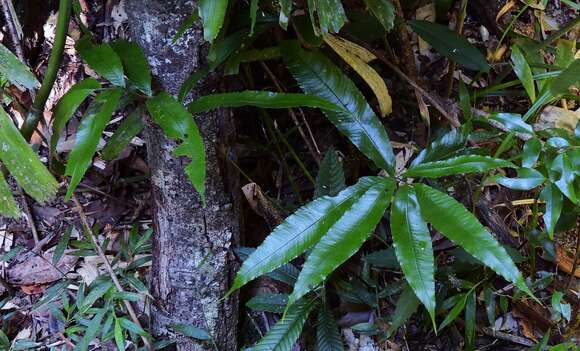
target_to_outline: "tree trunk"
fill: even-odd
[[[192,338],[178,337],[177,346],[179,350],[237,350],[236,333],[238,314],[236,294],[225,300],[220,300],[229,287],[236,268],[232,250],[239,240],[239,226],[236,207],[230,194],[238,188],[228,188],[228,173],[220,159],[218,150],[224,150],[233,131],[229,112],[222,111],[199,114],[196,119],[206,145],[207,161],[206,207],[202,208],[199,198],[184,173],[182,160],[172,155],[175,143],[165,138],[161,130],[151,125],[146,130],[147,151],[151,175],[155,230],[151,284],[151,292],[154,298],[152,306],[152,330],[155,336],[168,337],[173,336],[168,325],[174,323],[188,323],[207,330],[213,336],[213,341],[198,341]],[[179,27],[192,12],[196,5],[196,1],[178,0],[129,0],[126,5],[131,35],[143,48],[155,75],[165,90],[175,95],[188,74],[198,69],[202,64],[207,52],[200,27],[196,25],[173,45],[172,38]]]

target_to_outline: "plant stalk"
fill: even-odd
[[[59,5],[56,30],[54,42],[49,59],[47,69],[43,79],[42,84],[21,128],[21,133],[27,141],[30,141],[32,135],[36,129],[41,118],[47,101],[57,76],[59,70],[66,41],[66,37],[71,14],[72,4],[72,0],[60,0]]]

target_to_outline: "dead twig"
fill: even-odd
[[[320,152],[310,129],[305,119],[303,119],[308,129],[311,140],[308,139],[293,109],[289,108],[288,110],[290,115],[300,134],[317,164],[320,165]],[[284,88],[282,87],[277,78],[269,68],[265,62],[259,62],[270,79],[274,84],[279,92],[285,92]]]
[[[523,337],[512,335],[511,334],[494,330],[488,327],[483,327],[481,328],[477,328],[479,331],[486,335],[499,339],[528,347],[534,346],[534,343],[528,339]]]
[[[0,6],[1,4],[3,14],[13,46],[16,55],[21,61],[25,63],[22,46],[21,44],[22,32],[18,19],[15,15],[15,11],[11,0],[0,0]]]
[[[358,44],[364,47],[371,52],[382,62],[399,76],[412,87],[424,97],[434,108],[438,110],[441,115],[446,118],[453,127],[458,128],[461,126],[456,116],[451,115],[442,105],[438,100],[438,99],[424,89],[417,83],[403,72],[394,64],[385,57],[382,53],[377,50],[370,48],[368,45],[360,43]]]
[[[80,202],[75,194],[71,196],[81,220],[81,222],[89,237],[98,254],[110,276],[117,290],[121,293],[125,292],[116,274],[104,252],[94,235],[91,234],[91,228],[88,222],[86,215]],[[130,302],[126,300],[123,300],[125,306],[133,322],[141,328],[142,328],[141,324]],[[141,337],[145,346],[148,350],[152,350],[152,346],[147,338],[141,335]]]

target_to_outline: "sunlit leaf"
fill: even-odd
[[[396,255],[406,279],[417,297],[423,304],[429,313],[434,324],[435,322],[435,293],[434,270],[434,259],[431,238],[427,225],[422,217],[420,206],[413,188],[409,186],[403,186],[396,193],[391,209],[391,231]]]
[[[289,93],[277,93],[265,91],[244,91],[237,92],[207,95],[200,97],[188,105],[188,110],[194,114],[223,107],[231,107],[252,106],[264,108],[274,108],[279,109],[297,107],[306,107],[319,108],[332,111],[340,111],[340,107],[329,101],[318,96],[312,95]]]
[[[576,171],[573,164],[568,156],[568,153],[561,153],[555,157],[550,166],[550,178],[563,194],[574,203],[578,202],[574,187],[574,183],[576,176]]]
[[[459,156],[441,161],[427,162],[412,166],[404,173],[405,176],[410,177],[420,177],[437,178],[450,175],[474,172],[483,172],[497,168],[507,167],[516,168],[511,162],[486,156],[472,155],[466,155],[464,156]]]
[[[204,39],[209,42],[213,42],[219,33],[223,25],[228,6],[229,0],[200,0],[198,5],[199,7],[199,14],[203,22]]]
[[[75,47],[83,60],[87,62],[89,66],[93,69],[100,75],[111,82],[112,84],[124,88],[125,84],[123,69],[123,65],[119,57],[109,44],[105,43],[94,45],[91,41],[91,39],[85,36],[78,41],[77,42]]]
[[[76,84],[63,95],[56,106],[53,117],[53,135],[51,136],[50,149],[51,154],[55,154],[57,145],[60,135],[66,124],[70,119],[83,101],[91,94],[101,87],[100,83],[95,78],[88,78]]]
[[[327,233],[322,236],[320,240],[312,249],[307,257],[289,300],[289,306],[322,282],[340,265],[357,252],[362,245],[371,234],[382,217],[390,201],[395,185],[391,179],[383,178],[366,178],[373,182],[366,192],[360,195],[333,225],[329,228]]]
[[[536,95],[535,86],[531,69],[524,55],[518,45],[513,45],[511,48],[511,56],[512,66],[515,72],[522,84],[528,95],[533,103],[536,99]]]
[[[423,184],[414,185],[424,218],[446,237],[460,246],[466,251],[489,267],[508,281],[516,284],[519,289],[531,295],[520,272],[507,252],[477,219],[474,215],[461,204],[451,197],[435,189]]]
[[[75,145],[69,156],[65,172],[66,175],[71,177],[65,200],[70,200],[71,196],[92,163],[93,157],[97,149],[98,144],[102,134],[117,107],[123,91],[119,89],[104,90],[92,101],[79,125],[76,135],[76,140]]]
[[[30,146],[22,136],[4,109],[0,107],[0,160],[22,188],[27,193],[37,201],[43,203],[54,197],[58,189],[58,184],[52,175],[40,161]],[[11,207],[9,198],[6,203],[9,209]],[[7,186],[6,182],[2,179],[0,182]]]
[[[545,210],[543,216],[544,223],[546,228],[546,230],[549,234],[550,238],[553,238],[556,226],[562,212],[563,204],[563,197],[562,193],[558,189],[558,187],[551,183],[548,183],[540,193],[539,199],[545,202]]]
[[[139,90],[148,96],[152,96],[151,83],[151,74],[149,66],[142,49],[138,44],[120,39],[109,44],[118,55],[122,62],[128,78]]]
[[[316,199],[300,208],[275,229],[264,241],[243,263],[235,279],[230,292],[238,289],[250,281],[285,264],[316,244],[356,201],[368,190],[378,183],[384,182],[381,178],[373,177],[365,177],[360,179],[358,183],[343,190],[335,197],[324,196]]]
[[[157,95],[146,102],[147,108],[152,118],[163,130],[166,135],[173,140],[178,140],[182,143],[174,149],[174,156],[185,156],[191,159],[191,162],[185,167],[185,171],[189,179],[199,194],[203,204],[205,201],[205,179],[206,175],[205,154],[205,150],[202,138],[198,128],[193,118],[186,108],[178,102],[168,93],[162,92]]]
[[[319,96],[343,108],[340,112],[326,110],[324,111],[329,120],[358,147],[361,152],[374,162],[377,166],[386,170],[392,174],[394,170],[395,159],[389,139],[384,128],[366,101],[364,97],[349,78],[327,58],[318,52],[307,52],[302,50],[297,42],[290,42],[283,45],[282,52],[288,67],[295,78],[306,93]]]
[[[467,140],[465,133],[460,129],[453,129],[443,134],[432,142],[429,146],[421,151],[411,164],[413,166],[425,162],[437,161],[449,157],[449,155],[460,150],[465,147]]]
[[[21,62],[13,53],[0,43],[0,75],[4,77],[21,90],[27,89],[31,90],[40,86],[40,84],[34,75],[26,65]]]
[[[522,167],[531,168],[534,166],[539,157],[542,147],[542,145],[539,139],[534,138],[525,142],[522,153]]]
[[[464,38],[454,31],[445,26],[427,21],[412,20],[408,22],[413,31],[432,46],[441,54],[463,66],[469,69],[479,71],[488,72],[490,68],[483,54],[475,47]]]
[[[539,186],[544,183],[546,179],[543,174],[533,169],[529,168],[519,168],[518,171],[518,178],[512,178],[501,176],[497,176],[495,179],[496,182],[510,189],[517,190],[530,190]]]
[[[512,132],[519,133],[534,134],[533,127],[522,120],[521,115],[512,113],[490,113],[488,116],[489,119],[493,120],[502,124],[507,131]]]
[[[364,48],[343,38],[329,34],[323,37],[325,42],[346,62],[358,73],[369,86],[377,98],[382,116],[392,113],[392,100],[389,94],[388,89],[383,78],[367,63],[376,58],[373,54]]]
[[[250,348],[251,351],[291,351],[300,334],[308,316],[315,305],[314,300],[302,300],[291,306],[281,319],[277,322],[259,342]]]

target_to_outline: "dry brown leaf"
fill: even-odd
[[[574,263],[574,259],[573,255],[563,248],[557,245],[556,250],[556,260],[558,268],[568,274],[572,272],[573,265]],[[576,269],[574,273],[575,277],[580,278],[580,267],[576,267]]]
[[[42,294],[45,290],[45,286],[43,285],[24,285],[20,287],[20,288],[23,293],[27,295],[35,295]]]
[[[514,0],[510,0],[503,6],[497,14],[495,19],[498,24],[500,19],[500,18],[504,16],[507,13],[516,5],[516,1]]]
[[[560,128],[568,130],[569,132],[573,132],[577,124],[580,120],[580,111],[573,111],[562,108],[555,106],[547,106],[541,113],[537,123],[533,125],[535,130],[542,130],[550,128]]]
[[[285,216],[275,205],[262,191],[260,187],[255,183],[250,183],[243,186],[242,189],[244,195],[253,211],[263,218],[272,229],[282,222]]]
[[[428,21],[430,22],[434,22],[436,18],[436,9],[435,4],[432,2],[428,4],[418,8],[415,13],[415,19],[420,20]],[[423,55],[428,55],[431,46],[418,35],[418,43],[419,53]]]
[[[62,257],[57,264],[56,267],[52,265],[52,259],[55,248],[52,249],[44,253],[42,257],[36,256],[32,257],[21,263],[15,265],[7,271],[7,281],[12,284],[19,285],[36,285],[47,284],[62,278],[62,274],[70,271],[79,259],[75,256],[70,256],[65,253],[70,252],[66,250]]]
[[[368,63],[377,57],[364,48],[358,45],[340,37],[331,35],[325,35],[324,40],[338,55],[360,75],[373,91],[378,100],[381,114],[384,117],[392,112],[392,100],[384,80]]]

